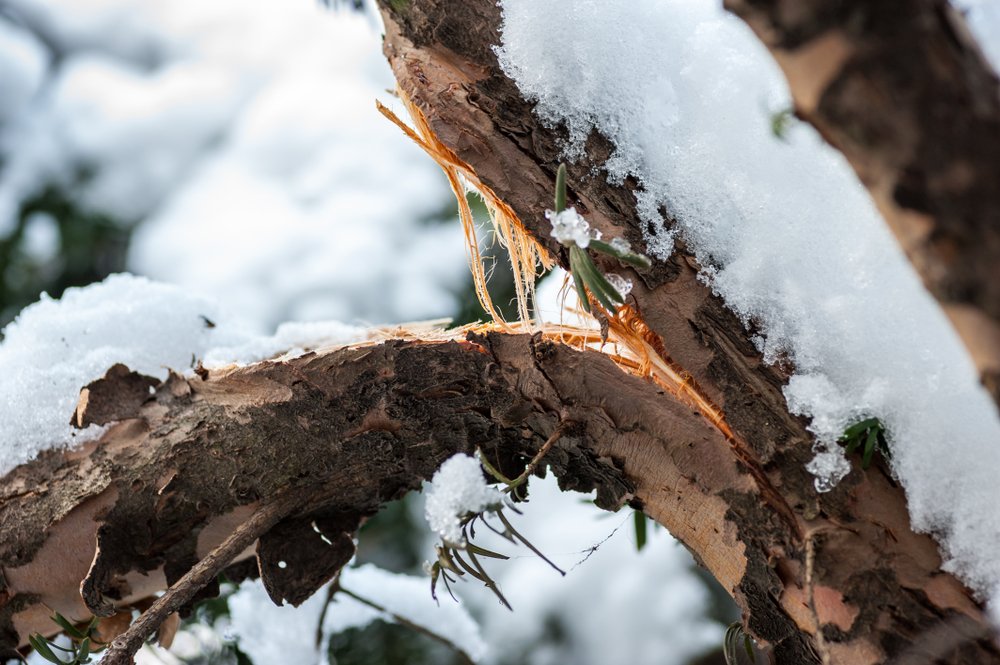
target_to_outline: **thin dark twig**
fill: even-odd
[[[544,443],[519,476],[511,481],[505,491],[509,492],[521,485],[533,474],[537,466],[552,447],[562,436],[567,426],[566,422],[562,421]]]
[[[333,598],[339,587],[339,578],[328,586],[325,600],[317,623],[315,635],[315,645],[318,650],[322,644],[323,634],[323,626],[328,610]]]
[[[549,559],[529,541],[515,529],[502,513],[502,511],[498,511],[497,515],[506,528],[525,545],[540,558],[547,563],[554,569],[565,577],[565,572]]]
[[[304,504],[309,497],[302,492],[286,494],[259,508],[248,520],[238,527],[219,545],[194,566],[147,609],[129,628],[126,632],[113,640],[102,660],[102,665],[133,665],[135,653],[158,628],[169,615],[177,611],[209,583],[237,556],[282,519]]]

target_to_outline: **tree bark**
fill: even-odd
[[[742,606],[750,633],[773,646],[777,662],[799,664],[829,658],[835,663],[877,663],[897,655],[945,617],[966,617],[984,635],[979,610],[966,587],[940,569],[941,561],[934,541],[911,530],[903,493],[882,465],[863,473],[858,467],[833,491],[820,496],[804,466],[812,456],[811,439],[801,419],[790,416],[781,390],[788,376],[781,368],[765,365],[739,320],[697,279],[698,263],[681,245],[671,258],[642,273],[595,256],[604,267],[629,274],[636,286],[629,298],[668,355],[722,411],[733,432],[730,453],[753,480],[753,493],[732,487],[716,495],[726,504],[721,527],[735,530],[744,550],[741,559],[721,567],[715,551],[676,533]],[[567,268],[563,249],[550,238],[543,213],[550,203],[564,130],[541,125],[513,83],[499,68],[492,46],[499,43],[500,10],[492,0],[381,2],[386,29],[384,49],[402,90],[424,114],[438,138],[475,171],[480,180],[516,212],[525,228]],[[607,237],[622,236],[641,249],[643,240],[632,181],[610,186],[603,167],[614,146],[595,132],[588,140],[584,159],[569,166],[572,203]],[[946,662],[1000,662],[989,640],[967,641],[944,656]],[[814,550],[811,571],[806,566],[807,543]],[[822,653],[816,654],[814,635],[822,632]],[[670,515],[646,511],[666,525]],[[784,518],[783,506],[792,509],[794,524]],[[764,500],[773,488],[781,501]],[[703,459],[707,468],[717,460]]]
[[[1000,404],[1000,167],[1000,81],[971,36],[962,16],[945,0],[906,0],[891,3],[850,0],[843,2],[726,0],[726,7],[745,20],[767,46],[786,75],[794,99],[796,114],[816,127],[829,143],[843,152],[869,191],[909,258],[967,346],[994,401]]]
[[[749,481],[726,455],[728,444],[715,427],[665,395],[654,383],[626,374],[601,353],[576,351],[538,336],[493,334],[450,342],[401,342],[332,351],[188,379],[175,375],[155,387],[155,395],[113,424],[101,439],[69,453],[51,451],[5,476],[0,493],[0,636],[8,647],[24,644],[29,632],[53,632],[52,609],[72,619],[112,615],[176,581],[258,509],[279,501],[295,508],[243,558],[255,554],[268,592],[275,601],[301,602],[336,573],[354,554],[350,534],[383,504],[419,487],[450,455],[480,449],[506,474],[514,477],[558,426],[563,433],[545,458],[565,489],[597,490],[597,504],[613,510],[630,501],[670,517],[671,530],[737,557],[742,545],[720,520],[726,505],[714,495],[730,487],[749,491]],[[137,377],[117,370],[87,388],[92,402],[123,393],[123,385]],[[720,460],[710,471],[696,468],[702,454]]]
[[[118,369],[89,387],[76,422],[116,420],[101,439],[71,453],[50,452],[10,473],[0,485],[0,636],[8,645],[23,644],[28,631],[52,631],[47,607],[73,618],[112,613],[175,582],[262,506],[295,492],[307,500],[260,540],[254,553],[271,597],[298,603],[336,572],[350,554],[348,535],[383,503],[419,486],[450,455],[480,448],[512,477],[558,426],[569,427],[546,458],[565,489],[596,490],[601,507],[638,506],[677,536],[743,607],[748,631],[771,646],[778,663],[878,663],[900,654],[927,634],[950,644],[941,662],[1000,663],[976,601],[960,582],[944,571],[934,541],[910,529],[904,494],[879,463],[865,473],[857,467],[834,491],[819,496],[804,468],[813,451],[803,421],[789,415],[782,393],[786,372],[764,364],[737,318],[697,280],[698,264],[682,247],[670,259],[632,276],[636,286],[630,298],[658,348],[725,414],[731,436],[653,383],[627,374],[598,352],[577,352],[543,337],[493,334],[456,342],[401,342],[328,352],[189,379],[172,375],[148,401],[136,399],[144,380]],[[499,11],[493,0],[385,0],[386,52],[400,85],[427,117],[436,134],[519,216],[527,230],[565,266],[566,256],[547,234],[542,214],[551,200],[562,132],[540,125],[516,87],[500,70],[490,46],[498,42]],[[586,158],[570,167],[571,201],[602,231],[643,246],[632,182],[609,186],[600,169],[614,146],[596,133],[588,142]]]

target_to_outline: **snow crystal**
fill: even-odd
[[[618,292],[623,298],[629,294],[633,287],[633,282],[630,280],[616,273],[610,273],[605,276],[607,280]]]
[[[807,126],[794,122],[781,141],[772,135],[771,116],[793,105],[781,73],[766,50],[743,23],[716,4],[693,0],[637,0],[633,2],[503,0],[501,64],[535,106],[542,121],[569,127],[568,157],[579,154],[586,136],[596,128],[617,146],[606,166],[613,182],[633,175],[641,185],[637,195],[649,252],[663,259],[672,251],[674,233],[681,233],[704,267],[704,280],[747,322],[753,320],[763,332],[757,340],[768,362],[788,355],[797,370],[785,390],[791,411],[810,417],[819,452],[830,451],[813,464],[828,482],[843,468],[836,440],[847,426],[865,417],[878,417],[886,426],[893,453],[893,468],[905,486],[914,527],[938,535],[949,567],[983,595],[1000,585],[1000,517],[997,513],[1000,422],[958,337],[922,286],[846,161]],[[973,2],[972,24],[995,45],[998,22],[981,21],[986,3]],[[678,222],[675,229],[667,228],[659,212],[662,207]]]
[[[478,460],[465,454],[457,454],[445,461],[435,474],[427,490],[425,516],[432,530],[448,543],[459,545],[464,543],[460,522],[461,517],[470,513],[477,513],[500,502],[501,496],[497,489],[486,484],[482,469]]]
[[[557,213],[548,209],[545,214],[552,226],[552,237],[565,246],[570,246],[574,244],[582,248],[588,248],[591,238],[591,232],[589,224],[572,206]]]

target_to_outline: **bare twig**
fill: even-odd
[[[568,424],[567,422],[561,421],[551,435],[544,443],[519,476],[509,482],[506,491],[511,491],[524,483],[534,472],[540,462],[551,449],[554,444],[561,438]]]
[[[328,613],[328,609],[332,601],[335,594],[339,588],[339,578],[329,585],[321,612],[317,622],[315,634],[315,645],[318,650],[322,644],[323,638],[323,626]]]
[[[179,609],[221,572],[234,558],[285,517],[306,503],[312,496],[301,492],[293,492],[277,498],[272,502],[262,506],[227,538],[193,567],[158,599],[121,635],[113,640],[102,660],[102,665],[133,665],[134,655],[147,639],[152,635],[168,616]]]

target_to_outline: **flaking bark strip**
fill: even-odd
[[[131,371],[124,364],[118,363],[110,368],[101,379],[92,382],[82,389],[76,409],[70,424],[77,428],[83,429],[91,425],[102,425],[135,417],[143,404],[150,399],[153,388],[160,383],[157,379]]]

